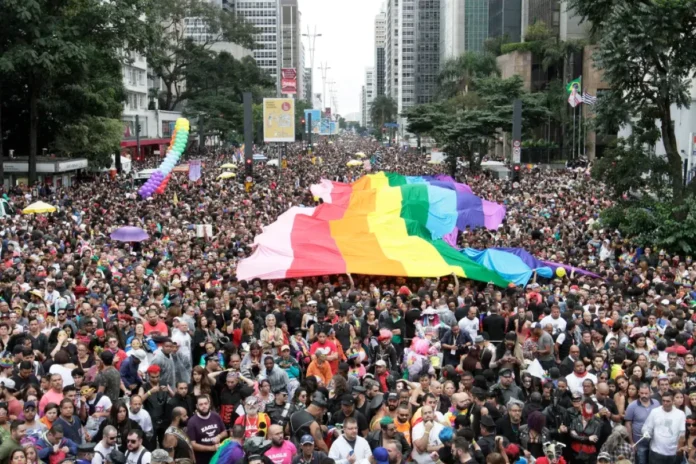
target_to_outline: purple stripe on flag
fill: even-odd
[[[441,175],[429,176],[423,176],[430,184],[436,185],[431,179],[438,182],[448,184],[447,186],[439,185],[450,189],[453,187],[455,191],[465,193],[473,194],[473,191],[468,185],[456,182],[451,176],[440,174]]]
[[[459,230],[456,226],[452,231],[447,234],[445,234],[442,238],[445,242],[451,246],[456,249],[460,249],[459,248],[457,244],[458,232]]]
[[[503,205],[492,202],[486,200],[482,200],[482,206],[484,217],[484,224],[487,229],[496,229],[502,223],[506,213],[506,209]]]

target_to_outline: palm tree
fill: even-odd
[[[438,77],[439,92],[442,97],[447,99],[460,94],[467,94],[472,83],[473,79],[480,77],[488,77],[492,75],[500,75],[495,56],[489,53],[467,52],[458,57],[445,62]]]
[[[373,100],[370,109],[370,118],[374,127],[379,130],[383,127],[385,123],[394,122],[396,118],[398,110],[397,104],[393,99],[386,95],[380,95]]]

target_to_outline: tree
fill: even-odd
[[[495,56],[489,53],[467,52],[456,58],[448,60],[443,64],[442,69],[438,77],[438,93],[442,99],[452,98],[458,94],[467,93],[474,79],[482,77],[487,77],[500,74]]]
[[[147,16],[149,23],[153,25],[151,33],[147,38],[148,44],[146,56],[156,78],[161,79],[164,88],[160,96],[160,110],[175,110],[182,101],[192,97],[195,90],[190,87],[186,78],[189,72],[187,68],[202,60],[209,58],[215,45],[224,42],[236,43],[247,48],[254,48],[253,35],[255,31],[254,27],[235,15],[205,0],[148,0],[153,4]],[[192,18],[198,22],[198,27],[206,29],[207,35],[201,35],[202,41],[195,41],[186,36],[185,20]]]
[[[455,172],[457,159],[464,158],[472,171],[478,170],[483,157],[488,151],[488,145],[495,140],[501,130],[509,132],[512,127],[512,101],[519,97],[523,103],[523,130],[530,131],[538,126],[549,117],[548,109],[544,106],[544,94],[530,94],[523,91],[521,77],[515,76],[508,79],[493,77],[475,79],[472,83],[476,90],[463,95],[459,95],[446,101],[411,107],[403,114],[408,120],[408,131],[422,135],[426,134],[431,135],[446,152],[451,173]]]
[[[569,0],[569,8],[573,9],[585,20],[589,21],[598,40],[594,58],[597,67],[603,71],[603,78],[624,103],[618,107],[604,105],[598,109],[598,119],[607,119],[626,124],[638,121],[645,127],[656,122],[660,130],[660,136],[665,150],[672,197],[678,203],[684,196],[682,161],[677,145],[672,109],[687,107],[690,102],[689,87],[694,74],[696,59],[696,2],[692,0]]]
[[[225,141],[230,141],[237,134],[243,134],[243,93],[250,90],[254,103],[261,103],[264,96],[269,96],[276,90],[273,81],[259,68],[251,57],[245,57],[241,60],[237,60],[227,52],[215,53],[206,52],[190,64],[182,71],[188,85],[187,95],[189,96],[184,112],[187,117],[198,120],[198,128],[203,130],[205,135],[214,135]]]
[[[373,101],[370,107],[370,118],[377,131],[381,130],[385,123],[395,122],[397,116],[398,108],[396,102],[387,95],[378,95]]]
[[[142,38],[147,36],[147,23],[141,21],[141,14],[149,11],[149,0],[122,0],[115,2],[104,2],[97,0],[85,0],[78,2],[66,0],[5,0],[0,18],[0,30],[7,31],[2,33],[2,53],[0,59],[0,72],[5,76],[11,75],[15,91],[13,96],[26,110],[28,130],[29,183],[33,184],[37,178],[36,168],[41,109],[42,101],[51,95],[58,83],[70,76],[83,77],[93,57],[118,59],[126,48],[138,51],[142,46]],[[8,94],[3,91],[3,99]]]

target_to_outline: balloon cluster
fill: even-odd
[[[174,131],[165,158],[157,170],[151,176],[145,184],[139,189],[139,193],[142,198],[147,198],[151,196],[155,193],[163,193],[164,189],[169,180],[172,171],[177,164],[187,145],[189,133],[190,125],[188,120],[184,118],[179,118],[176,122]]]

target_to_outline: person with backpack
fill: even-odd
[[[85,429],[89,437],[94,437],[97,433],[101,424],[109,415],[112,403],[108,396],[103,393],[98,392],[97,386],[93,384],[82,386],[80,393],[86,404],[88,416]]]
[[[130,432],[127,436],[127,445],[128,451],[126,452],[127,464],[151,464],[151,453],[143,445],[144,434],[142,430],[136,429]]]
[[[94,449],[94,454],[92,460],[92,464],[105,464],[110,461],[109,456],[114,449],[116,449],[116,442],[118,433],[115,427],[109,425],[104,428],[102,440],[97,443]]]

